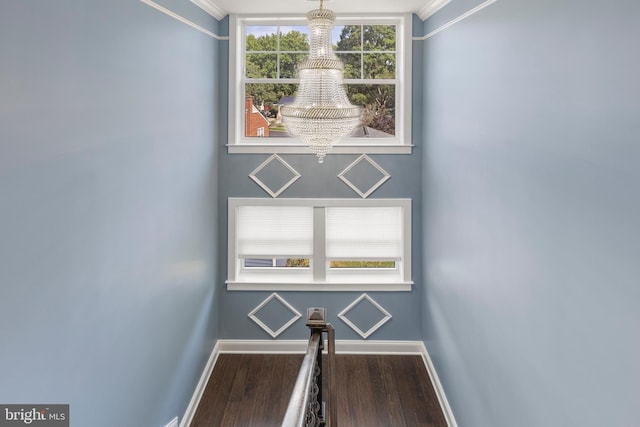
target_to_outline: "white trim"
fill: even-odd
[[[180,427],[188,427],[191,423],[196,412],[199,403],[203,395],[220,353],[221,346],[220,345],[221,341],[217,341],[214,347],[201,376],[197,384],[191,399],[180,424]]]
[[[226,282],[228,290],[256,290],[283,291],[287,290],[304,291],[373,291],[378,290],[401,291],[411,291],[412,279],[411,260],[412,200],[407,198],[388,199],[306,198],[239,198],[228,198],[227,278]],[[328,208],[329,207],[398,207],[402,209],[403,235],[403,247],[399,270],[392,275],[388,273],[369,271],[365,274],[364,269],[358,275],[348,279],[333,274],[331,278],[327,276],[321,281],[317,281],[317,277],[313,277],[313,271],[310,271],[311,277],[302,278],[296,269],[291,272],[274,271],[267,274],[263,271],[252,273],[244,271],[240,275],[237,245],[237,211],[240,206],[291,206]],[[315,262],[325,263],[326,259],[317,259],[320,254],[314,253]],[[314,214],[314,227],[317,225]]]
[[[350,327],[365,339],[378,329],[384,324],[392,318],[392,315],[377,302],[365,293],[364,293],[355,300],[338,314],[338,317]],[[358,326],[349,319],[346,315],[349,311],[360,303],[364,299],[365,299],[383,314],[382,319],[366,331],[362,331]]]
[[[274,338],[275,338],[297,321],[302,315],[290,304],[276,293],[273,293],[252,310],[247,316],[251,319]],[[278,329],[275,331],[263,322],[257,315],[260,310],[274,298],[275,298],[293,314],[293,317]]]
[[[139,0],[143,3],[185,24],[217,40],[227,40],[230,38],[227,36],[220,36],[187,19],[164,7],[156,3],[151,0]]]
[[[337,143],[327,155],[340,154],[411,154],[414,145],[408,144],[385,144],[365,145],[350,145]],[[313,154],[306,145],[279,145],[240,144],[227,144],[228,153],[233,154],[258,154],[256,153],[270,154],[276,152],[282,154]]]
[[[358,283],[346,282],[342,283],[330,282],[298,282],[282,283],[248,282],[230,281],[225,281],[228,291],[315,291],[313,292],[321,291],[357,291],[386,292],[412,291],[413,281],[407,282]]]
[[[170,422],[165,425],[165,427],[179,427],[178,417],[176,415]]]
[[[431,381],[447,423],[448,427],[458,427],[452,410],[447,399],[443,388],[429,354],[424,343],[419,341],[421,348],[421,354]]]
[[[363,198],[366,198],[386,182],[391,176],[387,171],[365,154],[363,154],[358,158],[340,173],[337,177],[344,182],[352,189]],[[350,170],[363,160],[366,160],[372,166],[376,169],[383,175],[381,179],[376,183],[370,187],[367,191],[363,192],[345,176]]]
[[[398,29],[396,53],[396,78],[392,79],[354,80],[345,79],[344,84],[393,84],[396,89],[396,124],[395,135],[387,138],[343,138],[341,142],[332,148],[331,153],[342,154],[412,154],[412,139],[411,118],[412,96],[411,78],[412,74],[412,47],[410,42],[412,33],[412,19],[410,13],[400,13],[392,16],[381,14],[377,15],[367,14],[362,15],[350,14],[341,15],[336,18],[336,25],[350,24],[385,23],[396,25]],[[269,137],[268,141],[253,142],[254,138],[244,136],[242,113],[239,103],[244,97],[244,70],[245,50],[243,32],[244,25],[270,21],[268,25],[275,23],[282,25],[306,25],[304,14],[278,16],[274,15],[239,14],[231,13],[229,23],[229,76],[234,76],[229,80],[228,121],[228,142],[227,146],[229,154],[281,153],[296,154],[311,154],[307,145],[297,138],[285,137]],[[268,79],[264,81],[251,79],[250,83],[296,83],[299,79]]]
[[[218,6],[211,0],[191,0],[191,2],[198,6],[207,13],[213,17],[218,20],[222,20],[227,14],[225,11]]]
[[[307,351],[308,340],[238,340],[229,339],[218,341],[219,353],[224,354],[250,354],[254,353],[259,354],[303,354]],[[380,340],[336,340],[336,352],[340,354],[372,354],[405,355],[423,355],[424,351],[424,344],[420,341],[402,341]]]
[[[297,180],[301,177],[300,173],[299,173],[290,165],[279,156],[276,154],[274,154],[268,158],[250,173],[249,177],[254,181],[270,195],[274,198],[276,198],[284,191],[288,188]],[[274,160],[278,161],[293,174],[293,177],[279,189],[276,191],[271,190],[267,185],[256,176],[257,173]]]
[[[413,40],[426,40],[446,29],[463,20],[481,10],[497,1],[498,0],[487,0],[470,10],[456,18],[437,28],[424,36],[420,37],[413,37]]]
[[[215,365],[220,354],[305,354],[309,340],[241,340],[226,339],[217,341],[215,345],[180,424],[180,427],[189,427],[192,421]],[[448,427],[457,427],[456,421],[426,347],[422,341],[400,341],[378,340],[365,341],[361,340],[336,340],[336,354],[374,354],[397,355],[421,355],[448,425]]]
[[[425,5],[416,12],[419,18],[424,21],[441,9],[443,7],[448,4],[452,0],[428,0]]]

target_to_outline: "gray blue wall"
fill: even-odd
[[[638,339],[640,288],[640,191],[640,120],[640,58],[638,54],[640,3],[630,0],[608,3],[571,0],[559,1],[499,0],[491,6],[424,42],[424,167],[423,171],[425,288],[423,318],[425,340],[460,427],[637,426],[640,395],[640,343]],[[425,25],[430,30],[458,15],[446,7]],[[479,3],[465,2],[467,10]]]
[[[391,314],[392,319],[367,338],[371,340],[420,340],[422,336],[421,321],[422,269],[419,264],[422,259],[421,220],[422,216],[421,167],[422,156],[421,95],[422,52],[417,49],[414,53],[414,84],[412,132],[412,142],[415,146],[411,155],[370,155],[370,157],[390,174],[391,178],[373,193],[368,198],[411,198],[413,202],[412,247],[413,268],[412,277],[415,283],[411,292],[366,292],[372,298]],[[303,176],[281,194],[278,198],[362,198],[339,179],[338,175],[360,155],[331,155],[320,165],[312,153],[307,155],[279,155]],[[271,155],[265,154],[229,154],[225,151],[220,154],[219,173],[219,243],[220,265],[227,266],[227,198],[232,197],[272,197],[248,177],[251,172]],[[274,292],[225,291],[226,268],[221,268],[218,273],[218,283],[222,291],[220,295],[220,339],[273,339],[270,335],[248,317],[249,313]],[[307,307],[326,307],[329,320],[336,329],[336,338],[342,340],[361,340],[361,336],[336,316],[365,292],[277,292],[304,316],[279,335],[277,339],[308,339],[308,329],[305,325],[304,315]],[[382,318],[382,314],[365,302],[348,313],[348,317],[364,332]],[[274,330],[286,320],[287,311],[270,308],[258,314]],[[223,100],[226,95],[226,74],[223,78]]]
[[[278,198],[311,197],[342,198],[361,198],[336,176],[356,159],[359,155],[329,155],[323,164],[319,164],[314,154],[304,155],[280,155],[284,160],[302,174],[301,178],[281,194]],[[419,264],[413,268],[413,278],[417,284],[412,292],[366,292],[392,315],[392,319],[371,335],[368,339],[399,340],[421,340],[420,304],[421,286],[421,271]],[[227,214],[225,209],[228,197],[271,197],[247,176],[270,155],[221,154],[219,203],[221,207],[219,225],[221,265],[226,265]],[[248,317],[248,313],[273,292],[228,291],[224,290],[220,296],[220,338],[231,339],[272,339],[269,335]],[[391,179],[372,194],[369,198],[413,198],[413,218],[422,218],[420,198],[420,155],[408,155],[371,155],[374,160],[390,173]],[[336,329],[336,337],[341,340],[362,339],[359,335],[336,316],[364,292],[277,292],[282,297],[301,313],[305,315],[306,307],[327,307],[329,319]],[[307,339],[309,333],[303,318],[279,335],[277,339]],[[420,235],[420,221],[414,221],[413,260],[421,260],[421,240],[414,237]],[[372,308],[358,324],[362,330],[365,325],[372,326],[382,315]],[[225,288],[226,268],[219,270],[219,285]],[[278,323],[272,321],[272,329],[277,329]]]
[[[632,411],[640,396],[640,345],[637,340],[640,231],[638,112],[640,63],[634,52],[640,6],[632,1],[618,1],[606,9],[596,2],[501,0],[427,41],[414,42],[413,155],[371,156],[393,176],[372,197],[411,197],[414,201],[413,292],[370,293],[394,318],[369,339],[424,339],[461,427],[563,426],[636,426]],[[0,5],[0,403],[71,403],[73,425],[162,426],[175,416],[182,416],[216,338],[271,339],[246,315],[271,292],[226,292],[226,198],[230,197],[269,197],[247,175],[268,156],[226,154],[227,46],[137,1],[90,2],[71,0],[53,2],[8,0]],[[357,156],[332,155],[320,166],[311,155],[283,155],[303,176],[280,197],[359,197],[335,176]],[[299,311],[310,305],[327,306],[339,339],[361,338],[335,316],[361,292],[280,292]],[[220,25],[190,3],[166,0],[161,3],[211,31],[226,34],[226,21]],[[475,6],[477,1],[455,0],[418,28],[422,35]],[[300,320],[278,338],[304,338],[308,333]]]
[[[0,403],[70,403],[72,426],[158,427],[183,414],[217,336],[216,288],[213,281],[217,274],[217,135],[218,129],[217,41],[137,1],[30,1],[10,0],[0,3]],[[181,13],[214,31],[218,23],[195,7]]]

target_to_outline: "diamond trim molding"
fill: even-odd
[[[283,332],[299,319],[302,315],[292,306],[285,300],[276,293],[273,293],[262,302],[249,313],[248,316],[250,318],[264,330],[274,338],[275,338]],[[293,316],[291,319],[275,331],[259,319],[257,313],[270,302],[274,298],[278,300],[283,306],[292,312]]]
[[[363,339],[367,339],[369,336],[392,318],[391,314],[387,311],[378,303],[365,293],[364,293],[338,314],[338,317],[356,332],[361,335]],[[364,300],[365,299],[383,314],[383,318],[369,329],[368,331],[363,331],[349,319],[346,315],[348,312]]]
[[[302,176],[299,173],[285,161],[281,157],[276,154],[274,154],[268,158],[249,174],[249,177],[254,181],[270,195],[274,198],[276,198],[284,191],[288,188],[297,180]],[[293,174],[292,178],[280,188],[274,191],[267,185],[257,177],[257,174],[274,160],[279,162]]]
[[[391,176],[387,171],[365,154],[363,154],[352,163],[337,176],[363,198],[366,198],[372,193],[386,182]],[[365,191],[360,190],[358,187],[346,178],[346,174],[353,168],[362,161],[366,161],[372,166],[376,169],[382,174],[382,178],[367,190]]]

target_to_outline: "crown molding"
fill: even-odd
[[[428,0],[426,4],[420,9],[416,13],[420,19],[424,21],[435,13],[451,1],[452,0]]]
[[[218,20],[222,20],[227,14],[225,11],[218,6],[211,0],[192,0],[190,1],[199,7],[207,13],[213,17]]]
[[[454,19],[444,24],[424,36],[418,37],[413,37],[413,40],[426,40],[446,29],[465,19],[469,17],[488,6],[496,2],[498,0],[486,0],[477,6]]]
[[[164,7],[156,3],[152,0],[139,0],[143,3],[183,23],[217,40],[229,40],[229,36],[220,36],[187,19]]]

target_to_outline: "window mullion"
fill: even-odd
[[[360,39],[361,37],[360,44],[360,78],[364,80],[364,25],[360,25]]]
[[[326,282],[326,268],[327,264],[326,257],[326,224],[325,217],[326,207],[314,207],[313,222],[313,260],[312,264],[313,268],[313,282]]]
[[[276,76],[279,80],[280,78],[280,54],[281,56],[280,49],[280,42],[281,30],[280,25],[277,25],[276,29],[277,33],[276,42],[277,46],[276,47]]]

